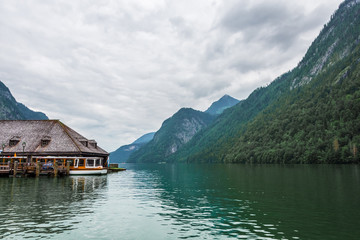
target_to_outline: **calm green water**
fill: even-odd
[[[360,239],[360,166],[304,166],[258,165],[254,166],[236,165],[124,165],[129,170],[105,176],[70,177],[60,178],[0,178],[0,239],[179,239]]]

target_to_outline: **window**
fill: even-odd
[[[41,140],[41,147],[45,147],[50,143],[51,139],[51,137],[49,136],[43,136]]]
[[[66,165],[68,161],[71,167],[72,166],[74,165],[74,159],[69,159],[71,160],[67,160],[66,163]]]
[[[84,159],[79,159],[79,163],[78,166],[84,166]]]
[[[88,147],[88,141],[84,140],[80,141],[81,145],[82,144],[86,147]]]
[[[97,148],[97,142],[94,140],[89,140],[89,143],[92,147]]]
[[[19,140],[10,140],[9,143],[9,147],[11,147],[16,146],[19,142]]]
[[[96,159],[95,167],[96,165],[96,167],[101,166],[101,159]]]
[[[15,146],[19,143],[21,138],[19,137],[21,136],[13,136],[9,141],[9,147],[11,147]]]
[[[50,142],[50,140],[41,140],[41,147],[43,147],[47,146]]]
[[[95,160],[93,159],[87,159],[86,163],[86,167],[94,167]]]

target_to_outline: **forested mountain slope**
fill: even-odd
[[[211,104],[211,106],[204,112],[197,111],[190,108],[185,108],[181,109],[169,119],[165,121],[159,131],[155,133],[156,135],[154,141],[151,141],[147,147],[130,158],[130,157],[134,152],[147,145],[148,144],[137,145],[137,141],[130,145],[123,146],[113,153],[112,153],[111,157],[119,158],[120,157],[119,153],[124,153],[127,160],[129,157],[131,162],[159,162],[164,161],[165,158],[179,150],[183,145],[190,141],[193,136],[204,129],[220,114],[226,109],[235,105],[240,101],[228,95],[224,95],[223,97]]]
[[[217,119],[213,125],[198,134],[180,150],[165,160],[180,162],[264,162],[329,163],[358,162],[358,148],[360,144],[360,94],[359,90],[360,84],[360,0],[348,0],[343,2],[312,44],[303,59],[296,68],[280,77],[266,87],[255,90],[246,100],[227,110]]]
[[[197,133],[208,126],[212,122],[215,117],[209,114],[189,108],[182,108],[170,118],[164,121],[160,129],[155,134],[154,138],[148,143],[130,156],[128,162],[159,162],[174,153],[190,140]]]

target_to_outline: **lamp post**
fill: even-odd
[[[3,162],[4,162],[4,150],[6,145],[5,144],[4,142],[1,146],[2,149],[1,154]]]
[[[6,146],[4,142],[2,145],[2,153],[1,151],[2,155],[2,160],[4,160],[4,155],[3,155],[5,147]]]
[[[23,150],[23,155],[25,158],[24,150],[26,146],[26,144],[25,140],[22,144]]]

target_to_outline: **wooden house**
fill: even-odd
[[[100,174],[106,173],[107,162],[109,154],[99,146],[95,140],[89,140],[58,120],[0,120],[0,144],[1,158],[0,163],[4,166],[18,162],[20,168],[25,165],[37,164],[38,163],[42,166],[50,163],[65,167],[67,163],[70,164],[70,174],[90,174],[98,172]]]

